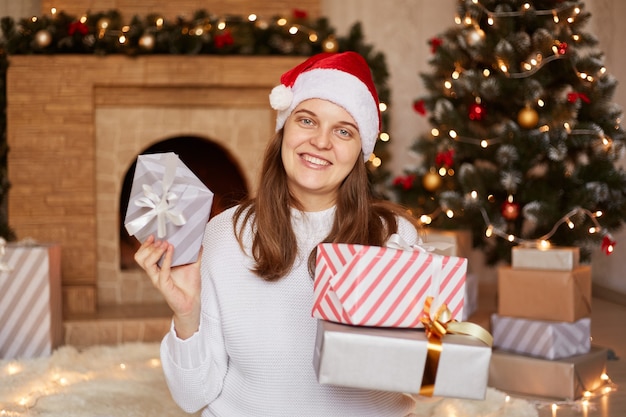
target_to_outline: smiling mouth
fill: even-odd
[[[317,165],[322,166],[326,166],[330,165],[330,162],[307,154],[303,154],[302,156],[301,154],[301,158],[307,162]]]

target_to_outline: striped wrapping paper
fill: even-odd
[[[454,319],[460,320],[463,313],[467,259],[449,256],[443,256],[417,250],[406,250],[350,244],[336,244],[324,243],[318,245],[314,286],[314,302],[312,313],[314,317],[330,321],[354,325],[384,327],[417,328],[423,327],[421,320],[424,303],[428,296],[434,296],[433,313],[444,303],[450,310]]]
[[[172,266],[181,265],[196,262],[199,253],[206,224],[210,216],[213,194],[173,152],[138,155],[135,172],[125,219],[125,226],[130,235],[134,235],[142,243],[152,234],[158,239],[166,240],[175,247]],[[163,221],[162,235],[159,227],[159,220]]]
[[[513,352],[550,360],[565,358],[575,355],[588,353],[591,349],[590,318],[583,318],[573,323],[536,320],[510,317],[492,314],[492,334],[494,338],[494,347]]]
[[[24,245],[19,244],[8,244],[5,249],[5,254],[1,261],[10,270],[0,272],[0,359],[32,358],[50,355],[54,348],[63,343],[63,335],[60,270],[60,246],[56,244],[44,245]]]

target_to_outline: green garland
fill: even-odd
[[[7,196],[10,185],[7,178],[6,103],[6,72],[11,55],[78,54],[124,54],[130,56],[155,54],[194,55],[275,55],[308,56],[324,51],[355,51],[363,55],[370,66],[381,102],[389,105],[390,91],[387,85],[388,74],[384,54],[373,50],[372,46],[364,43],[360,22],[355,23],[345,37],[337,36],[326,18],[310,19],[302,10],[294,10],[291,17],[275,16],[268,20],[250,16],[214,16],[204,10],[196,11],[191,19],[177,18],[169,22],[155,13],[141,18],[136,16],[127,24],[117,10],[105,12],[91,13],[78,17],[60,12],[50,15],[21,19],[16,22],[12,17],[3,17],[0,22],[3,37],[0,47],[0,104],[2,109],[0,120],[0,235],[12,241],[15,237],[9,226],[6,208]],[[388,171],[369,165],[372,182],[375,187],[389,177]],[[375,153],[382,159],[388,157],[380,141]],[[388,112],[382,114],[383,132],[388,124]],[[384,194],[383,187],[378,187],[379,194]]]

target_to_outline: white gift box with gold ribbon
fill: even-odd
[[[138,155],[125,222],[125,226],[129,234],[134,236],[142,243],[152,234],[157,239],[166,240],[174,246],[174,255],[172,266],[194,263],[197,259],[207,221],[210,215],[214,195],[173,152]]]
[[[318,320],[318,330],[313,361],[318,380],[322,384],[432,396],[474,399],[484,399],[486,391],[491,354],[490,335],[480,327],[479,336],[487,336],[485,341],[469,335],[447,334],[440,339],[432,340],[423,329],[380,328],[348,325]]]

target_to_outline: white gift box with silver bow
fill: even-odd
[[[174,246],[174,255],[172,266],[194,263],[197,259],[207,221],[210,215],[214,195],[173,152],[142,155],[138,156],[125,222],[125,226],[129,234],[134,236],[142,243],[152,234],[157,239],[166,240]]]
[[[580,354],[588,353],[591,347],[591,318],[583,318],[573,323],[537,320],[510,317],[493,314],[491,318],[494,341],[494,347],[509,351],[547,359],[558,359]]]

